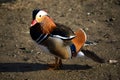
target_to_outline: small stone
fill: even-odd
[[[89,12],[87,13],[88,17],[91,13]]]
[[[15,44],[15,47],[18,48],[18,46],[19,45]]]
[[[15,58],[17,55],[15,54],[11,55]]]
[[[109,60],[109,63],[114,64],[118,62],[117,60]]]
[[[37,52],[37,54],[40,54],[40,52]]]
[[[86,31],[90,30],[88,29],[90,28],[85,28]]]
[[[96,21],[94,20],[92,20],[92,23],[96,24]]]
[[[114,18],[109,18],[109,21],[114,21],[116,19]]]
[[[35,50],[31,50],[30,53],[31,53]]]
[[[67,11],[72,11],[74,9],[71,8]]]

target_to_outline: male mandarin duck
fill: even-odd
[[[50,67],[54,69],[58,69],[62,64],[62,59],[68,59],[74,57],[80,57],[85,55],[85,56],[89,57],[98,62],[103,62],[102,59],[101,59],[91,51],[87,50],[82,50],[82,48],[86,41],[86,36],[85,32],[81,29],[77,30],[79,31],[74,32],[68,27],[65,26],[58,23],[55,23],[52,18],[48,15],[48,13],[43,10],[38,9],[34,9],[32,15],[33,19],[30,27],[30,34],[33,40],[44,48],[44,49],[46,53],[54,55],[55,59],[55,64],[51,64]]]

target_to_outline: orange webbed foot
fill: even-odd
[[[62,60],[57,58],[57,56],[55,59],[55,63],[51,64],[48,64],[49,68],[48,66],[48,70],[56,70],[61,69],[62,65]]]

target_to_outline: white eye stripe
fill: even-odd
[[[48,12],[46,12],[42,10],[38,12],[36,16],[37,17],[41,17],[49,14],[46,13]]]

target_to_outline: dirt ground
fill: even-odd
[[[0,80],[120,80],[120,0],[0,0]],[[93,51],[98,55],[106,60],[110,60],[111,59],[116,60],[119,62],[115,64],[103,63],[105,64],[100,64],[95,62],[90,59],[86,58],[75,58],[68,60],[63,60],[64,65],[62,69],[60,70],[46,70],[47,68],[47,64],[53,62],[54,60],[53,56],[48,55],[43,52],[42,51],[37,44],[34,43],[31,38],[29,34],[29,29],[31,22],[32,18],[31,14],[33,9],[34,10],[35,9],[38,8],[46,10],[54,20],[55,21],[68,26],[69,27],[74,30],[76,30],[80,28],[84,29],[87,35],[88,39],[89,40],[94,41],[98,44],[96,45],[90,46],[89,49]]]

